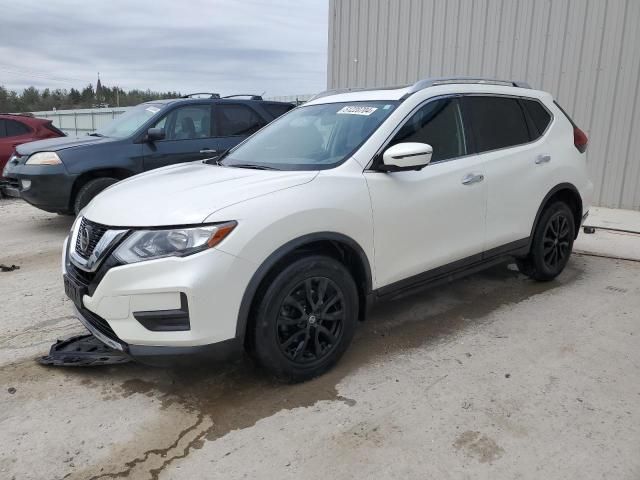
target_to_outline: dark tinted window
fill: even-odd
[[[293,105],[283,104],[270,104],[266,103],[262,105],[274,118],[279,117],[293,108]]]
[[[6,137],[5,126],[5,120],[1,119],[0,120],[0,138]]]
[[[25,125],[17,121],[11,120],[5,120],[6,132],[6,137],[18,136],[30,133],[30,129]]]
[[[429,102],[418,110],[401,128],[388,146],[406,142],[416,142],[430,144],[433,149],[432,162],[461,156],[466,154],[466,148],[459,103],[456,99],[447,98]]]
[[[547,110],[542,106],[540,102],[533,100],[522,100],[522,104],[523,104],[537,131],[536,137],[541,136],[545,131],[549,124],[551,120],[551,116]]]
[[[180,107],[172,111],[153,126],[165,129],[166,140],[185,140],[211,137],[211,105],[192,105],[190,106]]]
[[[217,106],[219,113],[219,136],[247,136],[253,134],[262,127],[266,123],[254,110],[247,106],[243,105],[225,105],[221,104]]]
[[[481,152],[519,145],[529,142],[530,138],[525,117],[518,101],[514,98],[483,96],[470,96],[465,98],[468,113],[472,125],[477,151]]]

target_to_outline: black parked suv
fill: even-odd
[[[32,142],[18,146],[6,166],[3,175],[8,183],[5,188],[17,189],[24,200],[39,208],[50,212],[77,214],[90,200],[104,189],[120,180],[145,171],[173,164],[216,157],[226,150],[236,145],[279,116],[294,108],[293,104],[280,102],[264,101],[260,96],[240,95],[221,98],[216,94],[192,94],[181,98],[147,102],[130,109],[105,127],[85,137],[66,137]]]

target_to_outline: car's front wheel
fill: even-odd
[[[563,271],[571,255],[575,234],[575,222],[573,213],[567,204],[563,202],[556,202],[544,210],[535,230],[529,255],[516,261],[521,272],[538,281],[548,281],[553,279]]]
[[[276,376],[287,381],[303,381],[324,373],[335,364],[345,351],[352,340],[358,316],[358,296],[356,284],[348,270],[338,261],[328,256],[314,255],[295,260],[272,278],[254,311],[255,323],[253,334],[254,355],[262,366]]]
[[[83,185],[79,190],[75,198],[74,205],[74,212],[76,215],[97,195],[108,187],[118,182],[118,179],[109,177],[102,177],[100,178],[92,179]]]

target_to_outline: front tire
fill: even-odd
[[[356,284],[346,267],[332,257],[314,255],[295,260],[275,276],[261,298],[255,310],[256,319],[253,334],[254,355],[259,364],[275,376],[286,381],[301,382],[322,374],[332,367],[347,349],[353,337],[358,316],[358,296]]]
[[[109,177],[103,177],[90,180],[81,187],[76,196],[74,203],[74,211],[76,215],[97,195],[108,187],[118,182],[120,180]]]
[[[535,229],[530,252],[527,257],[516,260],[517,266],[522,273],[538,281],[549,281],[557,277],[564,269],[571,254],[575,236],[575,222],[573,213],[567,204],[563,202],[557,202],[545,209]]]

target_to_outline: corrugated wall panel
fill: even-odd
[[[615,113],[614,105],[619,94],[617,90],[619,69],[619,54],[621,47],[621,39],[624,20],[623,9],[617,9],[607,8],[605,12],[604,28],[602,34],[601,55],[598,72],[598,86],[593,99],[594,103],[588,128],[589,131],[599,133],[597,141],[592,143],[589,159],[592,160],[592,176],[598,180],[595,184],[595,196],[604,205],[609,205],[601,195],[607,178],[605,177],[607,164],[610,160],[606,147],[609,142],[611,126]]]
[[[618,162],[606,162],[602,195],[603,203],[627,203],[624,198],[625,188],[625,176],[631,152],[629,146],[631,139],[629,127],[633,123],[635,101],[638,95],[638,86],[640,59],[637,47],[640,43],[640,30],[635,22],[640,16],[640,2],[628,0],[623,18],[624,24],[622,28],[620,57],[617,62],[618,66],[617,84],[615,88],[616,96],[613,106],[612,119],[605,149],[608,157],[622,159]],[[630,97],[625,92],[635,92],[635,96]]]
[[[604,206],[640,209],[640,113],[640,27],[640,0],[330,0],[328,88],[393,85],[413,82],[421,78],[448,75],[479,75],[528,81],[532,86],[552,93],[590,137],[588,164],[595,186],[595,203]]]

